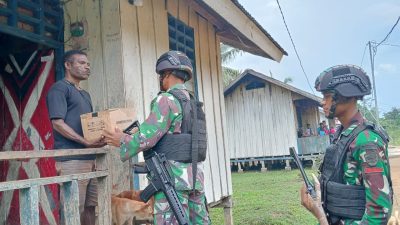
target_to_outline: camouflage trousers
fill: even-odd
[[[178,191],[177,189],[177,194],[180,201],[186,213],[187,218],[189,218],[189,224],[194,225],[207,225],[211,224],[206,207],[205,202],[205,193],[199,191],[193,192],[190,190],[184,190]],[[175,217],[173,212],[170,208],[169,204],[163,192],[159,192],[155,195],[154,216],[154,224],[159,225],[179,225],[179,224]]]

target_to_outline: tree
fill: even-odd
[[[221,52],[222,68],[224,85],[225,87],[229,85],[229,83],[233,81],[234,79],[240,75],[242,71],[228,67],[226,65],[239,55],[243,54],[243,51],[232,47],[221,43],[220,46]]]
[[[385,120],[389,120],[394,122],[398,125],[400,125],[400,108],[397,108],[393,107],[391,111],[384,113],[384,115],[383,116]]]
[[[389,135],[390,139],[390,144],[399,146],[400,144],[400,108],[395,108],[395,106],[392,110],[383,114],[383,118],[380,119],[382,125],[385,129]]]

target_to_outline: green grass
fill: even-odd
[[[317,220],[304,208],[300,204],[299,190],[302,184],[299,170],[286,171],[281,170],[279,171],[269,171],[265,173],[256,172],[232,173],[233,191],[233,200],[234,204],[233,211],[233,218],[234,224],[245,225],[301,225],[316,224]],[[210,215],[213,225],[224,225],[223,214],[223,208],[211,208]],[[311,176],[311,170],[306,170],[310,178]]]

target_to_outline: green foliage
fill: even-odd
[[[383,114],[383,118],[380,119],[381,124],[385,129],[388,133],[391,139],[390,141],[390,145],[400,146],[400,108],[392,108],[392,110]]]
[[[223,80],[225,88],[227,86],[242,73],[241,72],[240,70],[233,69],[228,67],[224,67],[223,65],[222,69],[223,73]]]
[[[220,46],[221,52],[221,56],[222,64],[226,65],[236,58],[238,55],[242,55],[243,53],[243,51],[232,47],[221,43]]]
[[[395,108],[395,106],[392,110],[383,114],[383,117],[380,117],[379,120],[380,125],[386,130],[389,135],[391,140],[389,144],[395,146],[400,146],[400,108]],[[373,108],[372,105],[372,100],[370,99],[364,99],[364,100],[361,104],[357,104],[360,111],[364,116],[366,119],[372,122],[376,123],[374,106]]]
[[[233,191],[233,216],[234,224],[263,225],[271,225],[318,224],[315,218],[306,209],[301,206],[300,201],[299,190],[302,184],[302,180],[298,169],[291,171],[269,171],[265,173],[256,172],[238,173],[232,173]],[[219,208],[211,208],[210,215],[213,225],[224,225],[223,213],[223,209]],[[311,171],[309,170],[306,172],[311,176]]]
[[[235,58],[239,55],[243,54],[243,51],[221,43],[220,45],[221,53],[222,64],[225,65],[232,61]],[[229,85],[233,80],[241,74],[241,71],[236,69],[225,66],[222,66],[223,77],[224,85],[225,87]]]

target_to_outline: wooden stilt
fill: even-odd
[[[285,170],[291,170],[290,161],[291,160],[286,160],[286,163]]]

